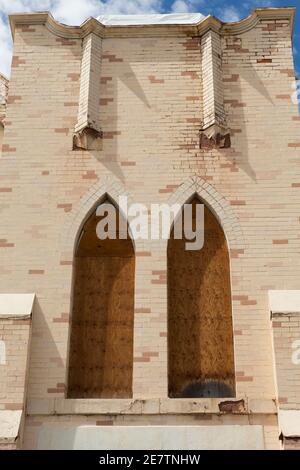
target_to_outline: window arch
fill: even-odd
[[[202,249],[197,251],[189,251],[185,249],[187,239],[178,240],[174,238],[174,227],[171,233],[168,245],[168,374],[169,396],[174,398],[219,397],[230,397],[235,396],[235,380],[230,270],[229,252],[224,232],[213,212],[205,204],[204,211],[204,245]],[[195,224],[195,205],[203,202],[196,195],[191,201],[193,208],[193,224]]]
[[[68,382],[68,398],[132,398],[133,352],[134,292],[135,264],[135,254],[133,242],[130,236],[127,222],[123,220],[123,226],[128,227],[124,238],[120,233],[120,223],[123,217],[117,207],[117,235],[114,240],[110,235],[105,241],[98,238],[96,230],[100,219],[94,210],[84,224],[75,247],[74,260],[72,312],[69,357]],[[111,200],[107,197],[100,204],[112,204]]]

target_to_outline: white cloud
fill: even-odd
[[[228,22],[232,22],[239,21],[242,17],[243,19],[243,14],[236,8],[233,6],[229,6],[222,9],[220,9],[219,12],[219,18],[223,21]]]
[[[183,0],[176,0],[172,5],[171,9],[173,13],[187,13],[191,11],[190,8],[190,4],[187,2]]]
[[[172,14],[173,13],[194,13],[199,12],[199,8],[204,4],[204,0],[175,0],[171,7]]]
[[[103,14],[127,14],[154,13],[162,11],[162,0],[127,0],[125,3],[124,0],[28,0],[0,0],[0,71],[9,77],[10,72],[11,56],[12,52],[11,37],[7,17],[10,13],[37,11],[50,11],[57,20],[64,23],[72,25],[78,25],[91,16],[97,16]]]

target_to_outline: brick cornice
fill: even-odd
[[[147,25],[113,26],[106,26],[102,24],[95,18],[89,18],[80,26],[69,26],[56,21],[49,12],[32,13],[12,14],[9,18],[13,37],[17,25],[45,25],[49,31],[58,36],[64,38],[81,39],[92,32],[103,38],[109,37],[146,36],[150,33],[153,36],[159,36],[184,34],[193,35],[204,35],[209,29],[217,31],[223,34],[241,34],[255,27],[258,22],[262,19],[267,20],[289,20],[291,27],[291,34],[293,32],[295,13],[295,8],[288,7],[286,8],[262,8],[256,9],[246,18],[237,22],[229,23],[224,23],[213,16],[208,16],[197,24],[193,25],[188,24],[178,25]]]

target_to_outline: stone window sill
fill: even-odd
[[[170,399],[166,398],[158,399],[67,399],[61,398],[39,399],[29,399],[27,405],[27,415],[36,415],[144,415],[213,414],[236,414],[240,415],[257,414],[277,414],[277,408],[276,399],[249,399],[245,398],[227,399],[223,398],[203,399]]]

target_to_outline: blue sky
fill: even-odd
[[[7,15],[14,12],[35,11],[51,11],[56,19],[67,24],[81,24],[84,20],[90,16],[97,16],[103,14],[141,14],[139,13],[199,12],[205,15],[212,14],[225,21],[236,21],[245,17],[255,8],[260,7],[275,7],[294,6],[299,7],[296,18],[294,40],[294,52],[297,75],[300,77],[300,0],[287,0],[286,2],[282,0],[229,0],[225,1],[217,0],[166,0],[0,0],[0,72],[8,76],[10,73],[11,51],[11,39],[7,19]]]

